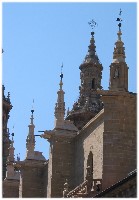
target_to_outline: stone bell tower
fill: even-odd
[[[117,34],[118,36],[118,38],[115,44],[113,55],[113,61],[110,66],[110,78],[109,89],[111,90],[124,91],[128,91],[128,67],[125,61],[125,51],[124,44],[121,39],[122,32],[121,31],[121,21],[122,21],[120,17],[118,18],[117,18],[119,29]]]
[[[137,95],[134,93],[128,91],[128,69],[127,65],[125,61],[125,54],[123,44],[121,40],[121,13],[122,11],[120,10],[119,18],[117,18],[119,28],[118,35],[118,41],[115,42],[116,46],[114,49],[113,57],[113,61],[110,67],[110,86],[109,90],[101,90],[100,92],[102,100],[104,104],[104,121],[103,144],[103,166],[102,185],[102,189],[105,190],[105,189],[126,177],[130,172],[136,169],[136,136],[137,130],[136,117],[137,113],[136,102]]]
[[[103,108],[103,105],[100,99],[100,95],[96,91],[102,89],[101,82],[102,76],[102,72],[103,68],[96,53],[96,49],[94,36],[94,32],[91,32],[91,35],[90,44],[88,48],[88,53],[85,58],[82,64],[81,64],[79,68],[80,70],[80,74],[81,84],[79,87],[80,95],[78,101],[74,103],[72,110],[68,113],[67,119],[69,119],[73,121],[76,126],[80,129],[93,117]]]

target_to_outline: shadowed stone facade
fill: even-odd
[[[125,53],[124,44],[121,39],[121,23],[119,23],[118,37],[114,47],[113,60],[110,66],[110,81],[109,90],[103,90],[101,84],[102,73],[103,67],[96,53],[96,49],[94,36],[94,32],[91,33],[91,38],[88,52],[83,63],[79,66],[81,83],[79,90],[80,95],[78,101],[74,103],[72,110],[68,112],[65,118],[65,107],[63,85],[63,75],[61,71],[60,78],[59,89],[57,93],[57,100],[54,113],[55,119],[54,128],[51,130],[46,130],[40,137],[45,139],[50,143],[49,160],[45,159],[41,152],[35,151],[35,137],[34,132],[35,126],[33,122],[33,114],[34,110],[31,110],[31,121],[29,125],[29,131],[27,136],[26,145],[27,153],[24,161],[14,161],[14,148],[10,145],[9,152],[12,152],[12,159],[7,160],[7,174],[3,184],[4,197],[46,197],[50,198],[67,197],[97,197],[101,196],[108,197],[131,197],[136,196],[136,177],[128,173],[137,168],[136,163],[136,94],[128,91],[128,67],[125,61]],[[101,191],[109,191],[108,188],[112,189],[109,193]],[[8,158],[11,158],[11,153],[10,154]],[[125,192],[121,194],[124,189]],[[18,175],[20,174],[20,180]]]
[[[3,141],[2,142],[3,150],[2,148],[3,160],[3,180],[6,176],[6,164],[7,158],[9,154],[9,150],[8,150],[10,146],[9,131],[9,130],[7,126],[8,121],[9,117],[9,113],[12,108],[12,106],[10,100],[10,94],[8,91],[8,95],[6,98],[4,92],[5,88],[3,84],[2,89],[2,112],[3,110],[2,115],[2,125],[3,123],[2,131],[3,135],[2,136]]]
[[[43,161],[33,160],[25,160],[25,161],[18,163],[18,165],[20,164],[21,173],[20,178],[19,192],[19,196],[20,198],[23,197],[29,198],[30,197],[38,197],[36,198],[42,197],[46,197],[47,195],[45,185],[47,185],[47,181],[44,179],[47,179],[47,175],[46,173],[48,169],[47,168],[47,163]]]

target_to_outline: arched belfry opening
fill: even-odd
[[[92,82],[91,88],[94,89],[95,89],[95,77],[94,79],[93,77]]]

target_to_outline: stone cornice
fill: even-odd
[[[44,161],[38,160],[30,160],[32,159],[28,160],[26,159],[23,161],[19,161],[14,163],[15,168],[20,169],[24,168],[25,167],[34,167],[32,168],[37,167],[44,167],[48,164],[48,160]]]
[[[10,185],[10,187],[13,187],[19,185],[19,180],[13,179],[6,179],[3,181],[3,185]]]
[[[98,90],[98,94],[102,95],[102,97],[105,96],[126,96],[133,97],[137,95],[136,93],[123,91],[122,91],[108,90]]]

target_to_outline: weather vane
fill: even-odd
[[[93,29],[97,26],[99,25],[92,19],[92,20],[87,23],[91,26],[92,30]]]
[[[121,18],[122,10],[120,8],[119,16],[116,21],[120,22],[118,24],[119,28],[119,32],[121,29],[121,25],[122,19]]]

